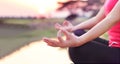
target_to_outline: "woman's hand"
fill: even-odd
[[[43,41],[47,43],[49,46],[58,47],[64,47],[62,48],[67,47],[76,47],[82,45],[81,43],[80,45],[81,42],[79,38],[80,37],[78,37],[64,29],[60,30],[59,30],[57,34],[57,39],[59,40],[53,40],[49,38],[43,38]],[[62,37],[62,32],[66,37],[65,41]]]
[[[66,30],[70,32],[74,31],[73,30],[73,26],[74,27],[69,21],[64,21],[62,25],[61,25],[57,23],[55,24],[55,28],[59,30],[64,28]]]

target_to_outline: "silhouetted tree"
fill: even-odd
[[[63,2],[65,3],[59,2],[58,3],[58,4],[62,4],[62,6],[56,10],[61,10],[65,8],[67,8],[67,9],[70,13],[70,15],[65,18],[66,20],[71,21],[78,17],[79,16],[76,12],[77,9],[80,8],[81,8],[81,9],[85,7],[86,6],[79,6],[79,3],[86,3],[88,1],[86,0],[74,0],[76,1],[72,0],[74,1]]]

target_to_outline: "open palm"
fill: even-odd
[[[53,40],[49,38],[43,38],[44,42],[46,42],[49,46],[58,47],[74,47],[79,46],[79,42],[80,40],[78,39],[80,38],[71,33],[66,30],[62,29],[63,30],[59,30],[57,34],[57,36],[58,40]],[[64,40],[61,35],[63,33],[66,37],[66,39]]]

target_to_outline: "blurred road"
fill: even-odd
[[[56,48],[45,45],[47,44],[42,41],[36,41],[38,42],[34,42],[29,45],[26,46],[17,51],[10,55],[0,60],[0,64],[72,64],[72,63],[69,58],[67,51],[67,49]]]

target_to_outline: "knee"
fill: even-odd
[[[76,63],[77,62],[78,63],[79,62],[81,57],[82,57],[77,48],[69,48],[69,56],[72,61],[72,62]]]

